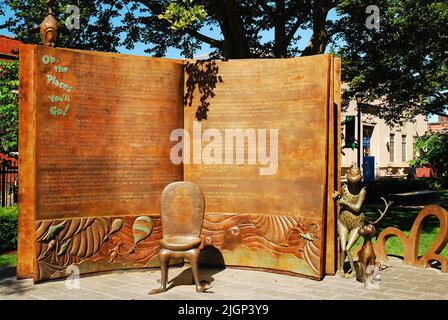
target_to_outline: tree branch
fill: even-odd
[[[222,42],[218,40],[212,38],[203,34],[202,34],[195,30],[187,28],[188,29],[182,30],[186,33],[200,41],[204,42],[212,46],[217,48],[221,48],[222,46]]]
[[[337,1],[323,0],[315,0],[313,6],[313,34],[307,47],[303,50],[302,55],[303,56],[318,54],[324,53],[329,37],[326,31],[326,20],[328,12],[335,6]]]
[[[259,3],[259,4],[265,12],[269,14],[273,14],[273,9],[269,6],[267,4],[265,0],[260,0]]]
[[[439,112],[430,112],[432,113],[439,116],[448,117],[448,114],[447,113]]]
[[[295,23],[291,28],[289,32],[286,37],[286,42],[288,46],[294,36],[294,35],[300,26],[303,22],[303,20],[299,18],[298,18]]]

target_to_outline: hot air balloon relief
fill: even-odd
[[[110,236],[114,233],[118,231],[122,228],[123,224],[123,219],[119,218],[117,219],[115,219],[112,224],[110,230],[106,236],[104,237],[103,241],[107,241]]]
[[[152,219],[146,216],[142,216],[137,218],[134,222],[133,227],[134,245],[130,249],[128,253],[132,255],[135,251],[136,246],[142,241],[150,236],[152,231],[153,225]]]

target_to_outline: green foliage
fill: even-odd
[[[18,89],[19,85],[18,74],[18,61],[0,61],[0,153],[8,154],[12,152],[17,152],[18,134]]]
[[[343,0],[337,8],[338,13],[342,16],[335,26],[336,37],[332,40],[342,40],[337,51],[342,55],[343,69],[343,81],[350,83],[350,88],[344,94],[345,105],[357,91],[365,92],[367,103],[381,98],[380,109],[382,117],[390,124],[399,124],[406,120],[412,119],[419,114],[427,115],[431,113],[442,114],[447,113],[448,103],[448,66],[447,62],[448,42],[448,2],[444,0]],[[380,29],[368,29],[365,25],[367,15],[364,11],[369,4],[379,6]]]
[[[102,51],[116,51],[122,46],[131,50],[138,44],[146,47],[145,52],[155,56],[165,56],[168,47],[178,48],[185,57],[190,58],[205,44],[210,45],[212,57],[233,59],[238,58],[280,58],[324,53],[328,47],[331,52],[343,58],[343,81],[350,85],[344,93],[345,105],[356,91],[365,91],[367,102],[381,98],[380,108],[382,116],[390,125],[414,118],[418,114],[444,114],[448,105],[448,68],[447,64],[448,40],[448,2],[444,0],[336,0],[272,1],[235,0],[221,1],[197,0],[80,0],[76,2],[69,0],[60,0],[56,2],[55,14],[61,25],[57,46]],[[38,26],[46,15],[45,1],[11,0],[0,4],[0,13],[6,4],[16,14],[7,20],[0,28],[6,28],[27,43],[39,43]],[[81,14],[81,29],[69,31],[63,25],[70,14],[65,12],[67,5],[74,3],[79,6]],[[365,26],[370,14],[366,9],[371,4],[379,7],[380,29],[370,29]],[[328,13],[335,8],[341,18],[336,21],[328,20]],[[205,28],[216,30],[219,36],[215,37],[202,33]],[[303,41],[303,30],[312,31],[310,41]],[[266,33],[272,34],[267,41]],[[299,43],[308,43],[302,47]]]
[[[207,15],[203,5],[193,4],[193,0],[184,0],[180,2],[182,3],[171,2],[167,7],[164,13],[158,15],[158,19],[164,19],[171,23],[171,29],[178,30],[185,29],[191,25],[197,20],[203,22]]]
[[[414,159],[408,163],[414,167],[423,167],[427,165],[433,165],[437,171],[437,175],[440,177],[448,177],[448,132],[443,133],[428,133],[423,136],[417,138],[415,143],[414,150]]]
[[[122,9],[124,4],[120,1],[81,0],[77,1],[67,0],[59,0],[55,2],[54,9],[55,15],[59,22],[58,37],[57,46],[71,48],[75,48],[111,52],[116,52],[119,44],[121,30],[113,25],[113,20],[120,16],[119,10]],[[24,0],[13,0],[5,2],[0,2],[0,15],[7,5],[15,14],[0,25],[0,28],[6,28],[11,32],[17,36],[17,38],[25,43],[32,43],[37,44],[41,43],[39,32],[39,26],[48,13],[45,0],[36,0],[32,1]],[[66,12],[68,6],[73,4],[78,6],[80,10],[80,29],[69,30],[65,27],[65,23],[70,14]]]
[[[388,227],[394,227],[403,231],[408,236],[415,220],[420,210],[413,209],[397,208],[392,207],[392,209],[387,213],[377,229],[377,234],[378,234]],[[426,253],[436,239],[440,228],[440,223],[436,217],[431,217],[426,219],[422,225],[422,230],[419,242],[419,249],[418,254],[420,256]],[[403,256],[403,246],[399,238],[393,237],[387,241],[386,252],[389,255]],[[365,211],[366,216],[373,221],[378,216],[378,212],[376,209],[367,207]],[[448,258],[448,246],[445,246],[440,255]],[[353,247],[353,251],[362,244],[362,237],[361,237]],[[440,195],[443,201],[448,201],[448,194],[444,196]],[[377,239],[373,239],[372,242],[375,243]]]
[[[139,1],[129,0],[59,0],[55,2],[54,14],[59,23],[58,38],[56,46],[60,47],[110,52],[117,52],[120,47],[132,50],[138,43],[146,46],[146,53],[159,57],[164,56],[168,47],[173,47],[182,51],[183,56],[190,57],[201,47],[199,40],[193,37],[184,30],[176,30],[171,27],[171,23],[165,19],[159,19],[160,15],[165,15],[167,9],[171,2],[166,0],[143,0]],[[0,2],[0,16],[7,5],[14,15],[6,20],[0,27],[6,29],[17,36],[17,38],[25,43],[40,44],[39,26],[47,14],[45,0],[30,1],[26,0],[12,0],[5,2]],[[66,12],[68,5],[77,5],[80,10],[80,29],[67,30],[65,24],[71,13]],[[199,18],[187,27],[190,33],[199,29],[201,25],[199,17],[203,17],[197,9],[197,5],[193,5],[193,14]],[[180,14],[179,21],[183,20]]]
[[[446,193],[448,193],[448,190],[446,190],[444,189],[448,189],[448,176],[444,176],[446,177],[438,177],[427,179],[429,184],[430,189],[437,190],[441,191],[445,190],[445,194]]]
[[[0,255],[0,266],[13,266],[17,265],[17,254],[3,254],[5,255]]]
[[[18,210],[17,206],[13,206],[15,207],[10,207],[0,208],[0,251],[13,250],[17,249],[18,225]]]

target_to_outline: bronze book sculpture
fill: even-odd
[[[195,183],[205,193],[206,209],[200,237],[202,241],[200,263],[212,265],[217,263],[216,257],[207,253],[213,248],[225,265],[249,267],[319,279],[335,272],[337,254],[335,237],[336,207],[331,196],[339,184],[340,127],[334,124],[340,122],[340,61],[329,55],[273,60],[189,61],[141,57],[27,45],[20,46],[20,156],[19,252],[18,277],[32,277],[37,281],[69,276],[75,266],[80,274],[106,270],[160,266],[158,254],[163,234],[161,217],[161,192],[169,183],[183,180]],[[259,146],[266,147],[263,153]]]

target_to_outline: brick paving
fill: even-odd
[[[223,270],[213,269],[201,269],[201,279],[211,283],[210,293],[196,293],[191,282],[192,277],[190,269],[186,266],[179,268],[170,268],[169,272],[170,286],[168,292],[157,295],[146,295],[149,290],[159,286],[160,271],[152,269],[114,272],[83,276],[79,280],[79,288],[74,288],[77,284],[63,280],[50,281],[36,285],[29,279],[16,281],[14,268],[6,267],[0,267],[0,300],[19,299],[33,299],[46,300],[50,299],[75,300],[107,300],[114,299],[137,300],[166,299],[218,299],[243,300],[258,299],[262,300],[273,299],[292,299],[296,300],[325,299],[336,300],[357,299],[370,299],[393,300],[415,299],[448,300],[448,274],[435,269],[426,269],[403,265],[400,259],[391,257],[388,263],[381,272],[381,285],[379,289],[368,289],[353,279],[348,280],[337,277],[328,276],[321,281],[257,271],[227,268]]]

